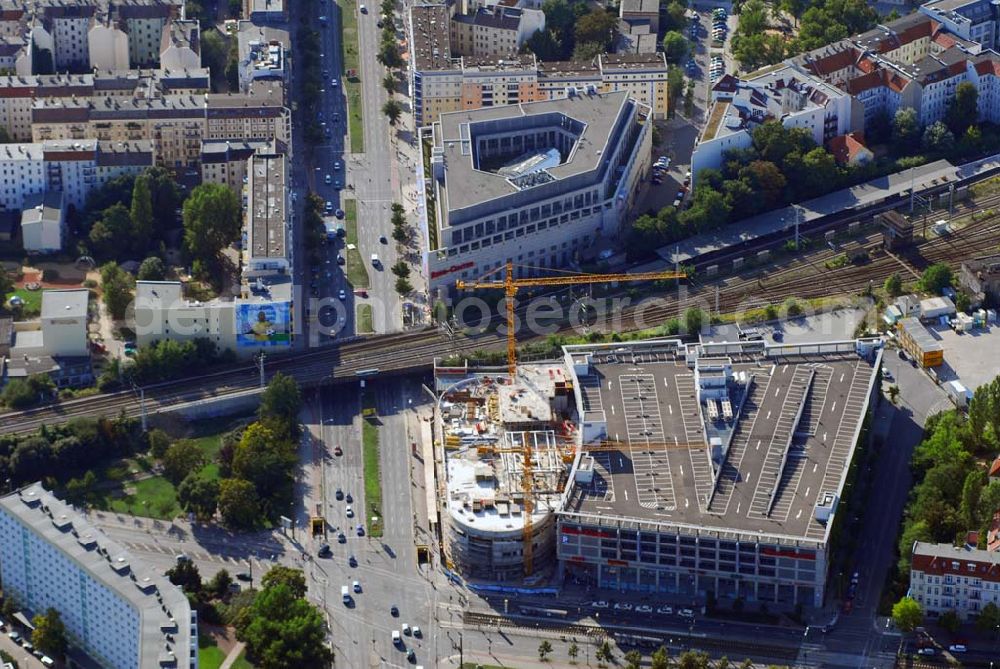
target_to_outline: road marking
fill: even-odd
[[[668,380],[665,376],[663,379],[664,386],[669,389],[669,385]]]
[[[779,385],[776,389],[774,396],[776,397],[780,394],[779,393],[781,387]]]
[[[760,446],[761,446],[762,440],[760,439],[758,439],[756,443],[756,445],[755,450],[759,450]]]
[[[680,465],[680,475],[682,479],[684,476],[684,470],[683,465]]]
[[[689,501],[686,497],[685,499],[685,508],[688,508],[689,506]]]
[[[669,405],[668,403],[668,410],[670,415],[672,415],[673,414],[672,405]]]
[[[742,502],[738,502],[737,509],[736,508],[736,513],[738,514],[740,513],[741,503]]]
[[[771,416],[772,412],[770,409],[767,414],[766,419],[769,420]]]
[[[825,443],[827,440],[827,432],[824,432],[823,434],[822,441]]]
[[[837,403],[835,400],[834,402],[831,409],[831,413],[835,413],[836,409]]]
[[[796,519],[798,519],[801,517],[802,513],[802,509],[799,509],[796,515]]]
[[[817,471],[818,467],[818,463],[815,463],[812,471],[813,471],[814,474]]]
[[[804,497],[808,499],[811,488],[812,487],[807,487],[806,491],[805,492]]]
[[[611,390],[612,386],[612,382],[610,379],[608,382],[608,389]]]
[[[624,496],[626,501],[628,501],[628,495],[627,488],[624,488],[623,491]]]
[[[844,382],[846,373],[842,373],[840,377],[840,383],[842,383]]]
[[[611,411],[612,415],[615,415],[615,408],[613,404],[611,406]]]

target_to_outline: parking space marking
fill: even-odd
[[[676,501],[670,467],[664,447],[665,437],[654,376],[650,374],[630,374],[619,377],[619,387],[626,426],[628,444],[632,462],[633,476],[639,505],[645,508],[655,508],[669,510],[676,508]]]

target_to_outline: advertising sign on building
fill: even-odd
[[[235,311],[237,346],[244,347],[289,346],[291,341],[290,306],[289,302],[263,303],[237,303]]]

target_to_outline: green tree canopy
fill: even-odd
[[[136,178],[133,186],[130,215],[133,237],[133,248],[136,253],[146,253],[154,236],[155,226],[152,196],[150,186],[150,177],[143,173]]]
[[[137,279],[145,281],[160,281],[164,280],[166,273],[166,268],[162,260],[158,257],[153,256],[145,259],[141,264],[137,272]]]
[[[66,630],[59,611],[50,607],[42,614],[35,615],[32,621],[35,628],[32,632],[32,642],[41,652],[58,657],[62,657],[66,650],[67,646]]]
[[[220,481],[220,488],[218,509],[224,520],[229,526],[242,529],[249,529],[256,524],[260,513],[258,496],[251,482],[237,478],[229,478]]]
[[[258,413],[259,420],[277,434],[291,438],[297,438],[299,431],[299,425],[298,416],[302,406],[301,394],[298,383],[294,378],[279,371],[268,383],[267,389],[262,393]]]
[[[963,135],[967,129],[978,121],[979,114],[978,109],[978,90],[975,85],[966,81],[962,81],[955,88],[954,94],[947,105],[944,121],[955,137]]]
[[[920,125],[916,110],[911,107],[904,107],[897,110],[892,120],[892,129],[891,131],[893,143],[905,147],[913,147],[920,138]]]
[[[946,153],[952,150],[955,143],[955,136],[945,123],[939,121],[927,127],[924,131],[922,138],[922,145],[926,150],[941,153]]]
[[[217,508],[219,496],[219,484],[217,480],[202,477],[196,472],[192,472],[185,477],[178,487],[177,494],[179,503],[185,510],[195,514],[198,518],[209,519],[214,515]]]
[[[689,43],[680,32],[674,31],[667,31],[664,36],[662,42],[663,51],[668,63],[674,64],[678,64],[684,59],[688,52],[689,47]]]
[[[196,442],[187,439],[183,439],[176,442],[168,448],[162,459],[162,463],[165,477],[177,486],[187,477],[198,470],[207,462],[202,450]]]
[[[298,597],[283,583],[263,589],[255,598],[248,615],[237,629],[237,637],[246,643],[255,664],[263,669],[297,669],[301,667],[314,667],[318,669],[329,666],[332,656],[326,645],[325,623],[320,612],[303,599]]]
[[[574,34],[576,44],[593,43],[601,45],[605,52],[609,50],[614,40],[618,22],[617,16],[613,13],[599,9],[594,10],[580,17],[575,23]]]
[[[281,585],[285,585],[296,598],[300,598],[305,596],[307,588],[306,582],[304,574],[301,570],[279,565],[277,565],[266,573],[262,579],[261,584],[263,588],[271,588]]]
[[[220,184],[204,183],[195,188],[183,205],[184,239],[184,246],[187,253],[194,259],[198,259],[211,264],[215,262],[220,251],[237,240],[240,234],[242,208],[238,197],[231,189]]]
[[[936,263],[926,268],[921,276],[920,283],[921,290],[936,294],[940,294],[943,288],[950,286],[953,277],[951,268],[945,263]]]

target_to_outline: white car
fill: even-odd
[[[591,601],[590,606],[593,608],[606,609],[609,605],[607,601],[601,600]]]
[[[626,602],[618,602],[613,606],[614,610],[631,611],[633,608],[633,604]]]
[[[694,618],[694,613],[691,609],[685,608],[678,611],[678,615],[684,618]]]
[[[347,506],[346,509],[346,516],[349,518],[353,518],[354,514],[352,506]]]
[[[967,652],[966,644],[953,644],[949,646],[949,651],[953,653],[963,653]]]
[[[644,605],[639,605],[635,607],[635,612],[638,613],[646,613],[644,614],[652,613],[653,609],[651,605],[643,604]]]
[[[362,14],[366,14],[367,12],[367,8],[365,4],[361,4],[359,7],[359,9]]]

